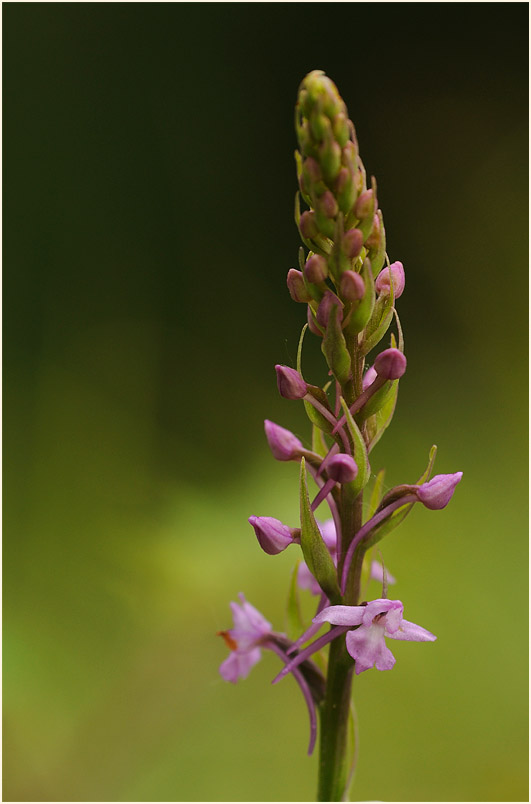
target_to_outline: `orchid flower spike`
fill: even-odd
[[[403,619],[403,604],[400,600],[377,599],[365,605],[357,606],[331,606],[324,609],[314,618],[313,623],[329,622],[333,625],[354,627],[346,633],[346,646],[349,653],[356,663],[354,671],[358,674],[373,667],[381,671],[391,669],[395,663],[395,658],[386,645],[385,638],[412,641],[436,641],[435,635],[420,626]]]
[[[223,637],[231,652],[228,658],[221,664],[219,671],[224,680],[235,683],[241,678],[246,678],[252,668],[261,658],[261,651],[260,647],[272,635],[272,626],[261,614],[258,610],[247,601],[242,593],[239,594],[240,603],[230,602],[235,627],[226,631],[220,631],[219,635]]]

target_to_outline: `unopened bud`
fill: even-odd
[[[367,217],[371,212],[373,203],[373,199],[374,193],[372,189],[371,190],[367,190],[361,193],[356,202],[355,209],[355,213],[357,218],[361,220]]]
[[[390,348],[380,353],[375,359],[373,367],[377,374],[387,380],[394,380],[398,379],[405,373],[407,362],[405,355],[396,348]]]
[[[457,485],[461,480],[463,472],[457,472],[452,474],[437,475],[427,482],[417,487],[416,492],[419,500],[429,509],[436,510],[444,508],[448,503],[452,497]]]
[[[343,165],[352,172],[356,171],[357,151],[356,147],[353,142],[349,140],[343,148],[342,152],[342,156],[341,160]]]
[[[264,425],[265,432],[268,443],[274,458],[280,461],[288,461],[298,459],[304,450],[302,443],[293,433],[269,420],[265,420]]]
[[[288,271],[287,280],[287,286],[292,299],[296,302],[305,303],[311,300],[311,297],[306,288],[302,272],[292,268]]]
[[[318,327],[316,323],[315,318],[310,305],[308,305],[307,316],[308,325],[311,332],[319,337],[323,337],[323,333]]]
[[[380,243],[381,229],[380,220],[378,214],[374,214],[373,227],[371,233],[367,239],[366,238],[365,244],[368,249],[377,249]]]
[[[327,290],[319,304],[316,315],[317,321],[323,328],[327,327],[331,309],[332,307],[337,306],[338,308],[338,321],[341,322],[343,317],[343,304],[336,294],[329,290]]]
[[[356,301],[363,298],[365,291],[365,286],[362,276],[355,271],[347,270],[341,275],[340,282],[340,291],[342,298],[348,301]]]
[[[315,218],[315,213],[312,211],[304,211],[300,217],[299,226],[301,233],[304,238],[311,239],[317,235],[319,231]]]
[[[334,135],[341,148],[343,148],[349,139],[350,130],[349,129],[347,116],[344,113],[340,112],[334,117],[332,126]]]
[[[363,245],[363,234],[359,229],[353,228],[347,231],[344,236],[341,245],[343,251],[348,257],[352,259],[358,256],[361,252]]]
[[[285,398],[294,400],[303,398],[307,392],[307,385],[300,374],[296,370],[286,366],[276,364],[275,369],[277,376],[277,384],[280,395]]]
[[[333,195],[331,191],[327,190],[323,194],[318,201],[318,208],[326,217],[331,218],[335,217],[338,211],[338,206],[336,200]]]
[[[310,181],[310,183],[316,183],[322,180],[322,174],[319,165],[317,161],[311,157],[308,157],[303,164],[303,171]]]
[[[403,265],[400,261],[396,261],[381,271],[375,281],[375,288],[377,292],[381,294],[390,295],[391,289],[391,278],[392,278],[394,297],[395,299],[401,296],[404,290],[405,284],[405,274]]]
[[[251,516],[248,520],[254,529],[259,543],[263,550],[270,555],[275,555],[280,553],[296,540],[297,530],[290,528],[277,519],[272,517],[263,517]]]
[[[352,456],[342,453],[340,453],[331,457],[327,464],[326,470],[330,478],[340,483],[347,483],[354,480],[358,473],[358,467]]]
[[[304,272],[307,280],[312,283],[318,284],[324,281],[328,275],[328,267],[326,259],[320,255],[314,254],[307,261],[305,265]]]
[[[319,158],[324,177],[327,182],[333,181],[336,177],[341,166],[341,159],[342,151],[338,143],[331,138],[322,143],[319,149]]]

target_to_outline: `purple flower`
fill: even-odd
[[[272,517],[263,517],[251,516],[248,520],[254,529],[260,545],[265,552],[270,555],[275,555],[281,552],[294,542],[300,543],[300,530],[290,528],[277,519]]]
[[[346,648],[356,663],[354,671],[358,674],[373,667],[381,671],[391,669],[395,663],[395,658],[385,643],[385,637],[398,640],[417,641],[433,641],[437,638],[430,632],[420,626],[403,619],[403,604],[400,600],[377,599],[364,606],[331,606],[324,609],[314,618],[313,623],[327,622],[337,626],[352,626],[354,630],[348,630],[346,634]]]
[[[228,658],[221,664],[219,671],[224,680],[235,683],[241,678],[246,678],[252,667],[261,659],[261,652],[260,645],[272,634],[272,626],[260,613],[256,608],[246,601],[244,595],[239,593],[240,603],[231,602],[234,626],[231,630],[218,632],[224,639],[231,652]]]
[[[283,461],[287,461],[300,458],[301,453],[305,450],[300,441],[293,433],[269,420],[264,420],[264,427],[267,440],[273,456],[278,460]]]
[[[392,277],[393,286],[395,299],[399,298],[403,293],[405,286],[405,274],[403,265],[400,261],[396,261],[381,271],[375,281],[375,288],[379,294],[390,295],[391,277]]]
[[[448,503],[452,497],[457,485],[461,480],[463,473],[461,472],[450,474],[436,475],[429,481],[417,487],[416,492],[418,499],[429,509],[435,510],[444,508]]]

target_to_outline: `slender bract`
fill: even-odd
[[[273,683],[292,673],[300,687],[310,715],[310,754],[316,741],[317,711],[320,715],[318,801],[347,801],[357,755],[357,725],[353,724],[352,679],[370,669],[391,670],[396,661],[385,640],[433,641],[437,638],[427,629],[403,618],[403,601],[387,599],[387,587],[396,581],[371,554],[371,547],[391,533],[418,502],[432,510],[447,506],[463,473],[431,476],[436,448],[432,447],[427,468],[416,483],[402,483],[384,494],[383,472],[372,469],[370,453],[393,419],[400,381],[407,369],[402,330],[395,304],[406,288],[403,262],[388,260],[383,214],[378,205],[376,180],[368,180],[359,152],[354,126],[334,83],[319,70],[307,74],[299,89],[295,114],[298,149],[295,154],[299,189],[296,196],[295,218],[304,247],[299,253],[299,268],[289,268],[287,288],[294,302],[307,305],[307,322],[300,337],[297,367],[276,365],[278,391],[286,399],[301,402],[311,425],[306,444],[277,423],[265,420],[265,432],[270,449],[276,460],[300,462],[298,501],[300,520],[291,526],[271,516],[249,516],[259,545],[266,554],[275,555],[289,548],[299,552],[299,562],[289,584],[287,617],[294,639],[273,631],[266,619],[240,595],[241,604],[232,604],[234,627],[221,633],[231,652],[220,668],[223,678],[232,682],[245,677],[261,656],[261,648],[269,649],[284,663]],[[324,361],[320,386],[303,376],[301,353],[306,327],[320,340]],[[298,591],[318,597],[317,609],[312,622],[303,623]],[[381,594],[367,595],[371,580],[381,583]],[[322,505],[330,511],[323,521]]]

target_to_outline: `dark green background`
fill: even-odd
[[[393,427],[373,454],[373,470],[388,466],[387,485],[417,480],[432,443],[440,445],[436,471],[466,473],[451,505],[443,512],[416,511],[381,547],[408,617],[439,635],[435,645],[396,644],[397,664],[391,673],[366,672],[354,681],[362,742],[354,798],[393,800],[527,800],[527,143],[527,5],[518,3],[3,4],[4,195],[4,800],[312,800],[317,760],[305,757],[307,729],[305,709],[291,679],[271,688],[278,661],[269,654],[244,683],[224,684],[216,671],[227,651],[215,632],[230,625],[228,602],[241,590],[281,630],[287,582],[296,554],[290,550],[275,560],[260,552],[246,518],[251,514],[271,515],[296,524],[297,466],[274,464],[263,437],[262,420],[269,417],[309,438],[303,410],[277,396],[273,364],[293,364],[304,313],[287,295],[284,276],[296,263],[299,240],[292,216],[295,190],[293,108],[299,82],[308,70],[322,68],[336,82],[354,120],[365,165],[377,177],[391,260],[403,260],[408,281],[399,305],[409,362]],[[312,383],[326,381],[316,339],[310,338],[304,357],[305,374]]]

